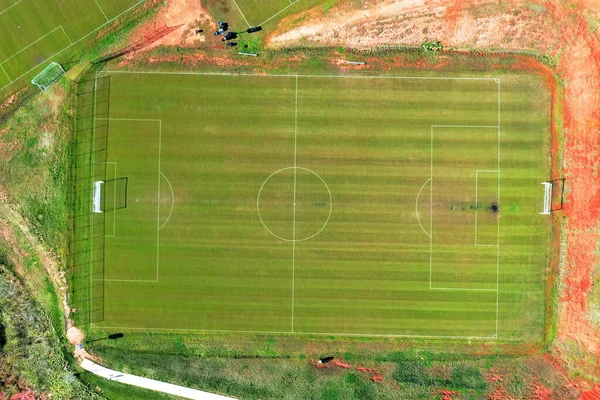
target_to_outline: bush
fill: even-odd
[[[423,43],[422,48],[423,48],[425,52],[432,54],[443,50],[443,46],[441,42],[436,40],[436,41],[427,42]]]
[[[427,385],[431,383],[431,379],[430,378],[426,367],[421,362],[415,361],[401,361],[396,364],[396,369],[393,374],[393,378],[400,383],[408,383],[420,385]]]
[[[472,366],[458,365],[453,368],[450,379],[451,386],[459,388],[479,389],[483,389],[487,388],[487,383],[483,376],[478,368]]]

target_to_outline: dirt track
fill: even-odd
[[[557,61],[556,72],[565,87],[563,99],[553,97],[558,101],[562,101],[564,154],[562,166],[554,163],[556,175],[565,177],[567,181],[566,218],[566,255],[560,266],[560,297],[558,331],[553,351],[571,371],[578,370],[591,379],[600,377],[600,316],[590,311],[589,298],[600,290],[598,252],[600,233],[600,178],[597,166],[600,159],[600,32],[589,25],[600,22],[600,1],[592,0],[522,0],[498,1],[464,0],[428,0],[384,1],[365,0],[360,10],[353,7],[352,2],[346,1],[326,13],[319,7],[284,20],[268,40],[270,47],[284,47],[302,42],[328,46],[335,45],[361,49],[393,45],[417,45],[430,40],[441,40],[448,49],[526,50],[544,54]],[[600,388],[596,385],[596,392],[585,394],[590,398],[600,398]],[[553,153],[558,152],[559,140],[554,140]],[[581,351],[588,355],[588,361],[582,361]]]

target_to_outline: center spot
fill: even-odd
[[[300,241],[309,239],[315,236],[323,230],[329,219],[332,207],[330,192],[326,184],[320,176],[311,170],[300,167],[288,167],[275,172],[265,180],[259,191],[257,203],[259,217],[263,225],[273,236],[286,241]]]

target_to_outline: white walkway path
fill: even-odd
[[[85,358],[81,363],[82,368],[94,374],[110,380],[147,389],[161,392],[190,399],[207,400],[229,400],[233,398],[201,391],[159,381],[123,373],[103,367]]]

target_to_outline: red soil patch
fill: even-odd
[[[12,395],[10,398],[10,400],[36,400],[34,393],[31,391],[25,391],[20,393]]]
[[[459,398],[460,392],[449,390],[441,390],[435,393],[438,397],[439,395],[442,400],[451,400]]]
[[[208,12],[202,6],[199,0],[168,0],[166,6],[160,9],[152,19],[145,23],[132,34],[130,38],[130,42],[135,43],[140,41],[158,31],[167,27],[182,26],[144,48],[147,50],[159,46],[177,46],[184,47],[199,46],[203,44],[216,28],[216,24]],[[205,31],[200,34],[195,34],[195,29],[201,29]]]
[[[600,400],[600,385],[596,385],[592,390],[586,391],[581,394],[580,400]]]
[[[14,103],[15,102],[16,102],[20,94],[24,92],[28,88],[24,88],[10,96],[1,104],[0,105],[0,110],[1,110],[8,107]]]

